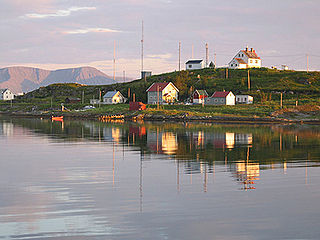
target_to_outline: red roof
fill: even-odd
[[[246,64],[244,60],[239,58],[235,58],[236,61],[237,59],[238,63],[242,64]]]
[[[149,92],[153,92],[162,91],[164,89],[171,83],[176,90],[179,91],[171,82],[164,82],[162,83],[154,83],[145,91]]]
[[[258,57],[258,56],[255,51],[255,50],[250,51],[248,50],[241,50],[241,52],[242,52],[248,56],[250,58],[256,59],[260,59],[260,57]]]
[[[211,96],[214,98],[223,98],[227,97],[227,95],[231,92],[229,91],[226,92],[226,91],[221,92],[217,91]]]

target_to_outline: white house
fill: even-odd
[[[236,95],[236,103],[239,104],[253,104],[253,97],[249,95]]]
[[[8,89],[0,89],[0,100],[13,100],[15,95]]]
[[[115,90],[116,91],[108,91],[103,97],[103,103],[106,104],[114,104],[123,103],[127,100],[126,99],[120,92]]]
[[[146,91],[148,95],[148,104],[157,104],[159,101],[159,104],[166,104],[175,102],[178,98],[178,93],[179,91],[177,87],[171,82],[164,82],[162,83],[153,83]]]
[[[261,60],[258,56],[255,50],[252,48],[249,50],[248,46],[245,50],[240,50],[231,61],[229,64],[229,68],[232,69],[236,69],[255,68],[261,68]]]
[[[188,60],[186,63],[186,70],[192,70],[203,69],[205,66],[205,62],[203,60],[199,59],[200,60],[194,59],[190,59],[192,60]]]
[[[235,105],[235,95],[230,91],[224,91],[222,92],[216,91],[212,96],[206,99],[206,104],[211,105]]]

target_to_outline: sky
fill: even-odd
[[[116,76],[121,78],[125,72],[126,77],[136,78],[140,77],[141,63],[141,31],[142,19],[144,23],[144,70],[150,70],[155,74],[178,70],[178,57],[179,41],[181,41],[181,65],[183,70],[186,61],[192,57],[192,47],[195,58],[205,59],[205,43],[209,44],[209,58],[213,61],[215,52],[217,66],[224,66],[229,63],[237,52],[247,46],[254,48],[262,60],[262,65],[266,67],[288,65],[290,69],[306,70],[307,55],[309,55],[309,70],[320,70],[320,38],[319,17],[320,7],[319,0],[223,0],[204,0],[200,1],[182,0],[0,0],[0,29],[1,33],[0,44],[0,68],[11,66],[27,66],[43,68],[50,70],[64,68],[84,66],[92,66],[111,76],[113,75],[114,43],[116,47]]]

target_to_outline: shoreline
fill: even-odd
[[[128,121],[135,121],[139,120],[151,122],[193,122],[216,123],[227,123],[250,124],[305,124],[320,125],[320,119],[291,119],[287,118],[265,117],[255,117],[221,116],[189,116],[185,114],[183,115],[161,115],[151,114],[140,112],[134,112],[131,114],[124,115],[120,118],[113,118],[109,115],[96,114],[81,112],[82,113],[58,112],[48,112],[44,113],[38,112],[0,112],[0,115],[13,117],[30,118],[51,118],[51,116],[55,115],[63,116],[68,119],[91,120],[101,121],[101,118],[105,118],[105,121],[121,120]]]

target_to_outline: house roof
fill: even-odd
[[[260,59],[260,57],[258,57],[257,52],[256,54],[255,50],[250,51],[248,50],[241,50],[241,52],[245,54],[250,58],[256,59]]]
[[[207,94],[206,90],[197,90],[194,92],[196,92],[200,95],[208,96],[208,92]]]
[[[180,92],[179,91],[175,86],[173,83],[169,82],[165,82],[161,83],[154,83],[145,91],[148,92],[155,92],[164,90],[169,84],[173,84],[172,85],[176,90],[176,91]]]
[[[198,59],[192,59],[190,60],[189,60],[185,63],[188,64],[199,64],[204,60]]]
[[[102,97],[105,98],[110,98],[115,97],[113,96],[119,92],[120,91],[115,91],[117,90],[113,91],[109,91]]]
[[[7,90],[9,90],[7,88],[5,89],[0,89],[0,94],[2,94]]]
[[[212,96],[212,98],[224,98],[232,91],[216,91]]]
[[[236,61],[240,64],[246,64],[244,60],[239,58],[235,58]]]

